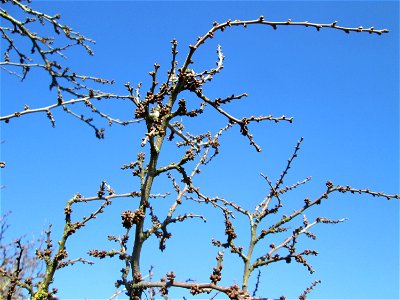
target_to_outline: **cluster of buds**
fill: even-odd
[[[210,279],[213,284],[217,284],[217,282],[219,282],[222,278],[221,272],[222,268],[222,265],[221,265],[217,267],[214,267],[213,269],[213,273],[214,274],[210,275]]]
[[[134,282],[137,283],[142,281],[143,279],[143,278],[140,272],[135,271],[133,275],[134,279]]]
[[[250,299],[250,297],[248,293],[241,290],[238,285],[233,285],[228,288],[225,293],[229,298],[230,299],[236,300],[243,299]]]
[[[271,258],[275,261],[279,261],[281,258],[282,257],[278,254],[276,254]]]
[[[178,104],[178,109],[176,113],[178,115],[185,115],[187,114],[187,110],[186,101],[185,99],[179,99]]]
[[[191,149],[187,149],[184,159],[190,161],[194,159],[196,155],[196,152],[199,150],[193,147],[189,148]]]
[[[213,284],[217,284],[222,278],[222,276],[221,272],[223,268],[222,262],[223,260],[223,252],[218,252],[218,257],[217,255],[216,259],[218,263],[218,266],[213,268],[213,272],[211,276],[210,274],[210,279]]]
[[[298,227],[293,230],[293,236],[296,236],[300,234],[300,233],[303,229],[303,227],[301,226]]]
[[[264,214],[266,215],[270,214],[274,214],[278,213],[279,209],[283,206],[281,205],[283,204],[279,203],[274,206],[274,207],[270,209],[266,209]]]
[[[135,214],[129,210],[125,211],[121,214],[122,221],[122,224],[124,228],[129,229],[133,226],[134,222],[134,220]]]
[[[212,239],[212,241],[211,241],[214,246],[218,247],[222,247],[223,246],[221,242],[222,241]]]
[[[64,209],[64,214],[68,216],[71,215],[72,211],[72,209],[71,205],[67,205]]]
[[[202,104],[199,108],[189,111],[187,109],[186,100],[182,98],[183,99],[179,99],[178,104],[178,108],[176,112],[174,113],[175,115],[184,116],[195,117],[200,114],[203,113],[204,109],[204,104]],[[180,124],[177,122],[174,123],[174,124],[179,126],[178,129],[182,131],[184,129],[182,124]]]
[[[121,215],[122,223],[123,227],[127,229],[130,229],[134,224],[136,225],[140,223],[144,218],[145,217],[144,212],[142,209],[137,209],[133,212],[132,212],[129,210],[124,211]]]
[[[306,233],[305,231],[305,235],[310,238],[314,240],[316,240],[317,236],[313,233],[307,231]]]
[[[159,248],[162,252],[163,251],[166,249],[166,241],[172,237],[172,234],[166,231],[163,231],[162,233],[158,231],[157,233],[156,231],[156,235],[159,239],[160,240],[159,244]]]
[[[100,251],[96,249],[92,250],[91,250],[87,253],[91,256],[96,257],[101,259],[105,258],[108,254],[107,251],[104,250]]]
[[[347,219],[336,220],[332,220],[322,217],[317,217],[316,220],[317,223],[334,224],[340,223],[341,222]]]
[[[175,275],[173,272],[169,272],[166,274],[166,278],[161,278],[160,282],[167,283],[161,287],[160,290],[161,295],[165,296],[168,295],[168,285],[167,280],[171,283],[173,282],[176,276]]]
[[[141,119],[145,117],[145,108],[141,105],[140,105],[136,107],[135,113],[134,115],[136,119]]]
[[[169,271],[166,275],[166,277],[168,281],[173,282],[176,276],[172,271],[170,273]]]
[[[105,129],[103,128],[99,128],[101,129],[96,129],[95,134],[98,139],[104,139],[105,135],[104,134]]]
[[[64,249],[59,251],[58,251],[55,256],[55,260],[60,261],[68,257],[68,252]]]
[[[162,286],[160,289],[161,296],[162,295],[164,296],[168,295],[168,288],[166,286]]]
[[[243,247],[239,246],[241,247],[237,247],[233,245],[231,245],[231,251],[232,253],[236,253],[238,254],[242,253],[243,249]]]
[[[198,284],[193,284],[190,289],[191,296],[192,294],[193,296],[196,295],[200,294],[204,292],[204,289],[200,288]]]
[[[194,71],[190,69],[186,69],[185,72],[183,72],[179,73],[179,77],[181,78],[183,82],[183,86],[182,90],[188,90],[193,92],[199,89],[201,89],[203,83],[202,81],[197,79]]]
[[[45,259],[50,258],[51,254],[52,254],[52,250],[51,249],[47,249],[43,250],[36,249],[35,252],[36,257],[41,260],[47,260]]]
[[[85,223],[81,222],[76,222],[74,223],[70,223],[65,230],[66,230],[66,235],[69,236],[75,233],[76,231],[85,226]],[[92,217],[95,218],[95,216]]]
[[[314,273],[314,271],[311,266],[304,258],[302,255],[296,255],[295,258],[296,262],[300,263],[306,267],[307,267],[307,268],[310,273],[310,274]]]
[[[334,185],[333,184],[331,181],[327,181],[326,184],[326,185],[329,190],[333,188]]]
[[[123,281],[119,279],[119,280],[116,281],[114,285],[117,289],[118,288],[122,286],[123,285]]]
[[[235,239],[237,236],[237,234],[236,234],[232,223],[226,215],[225,224],[225,234],[227,235],[228,239],[228,243]]]
[[[48,119],[49,119],[52,125],[52,127],[55,127],[55,120],[53,115],[49,109],[46,114]]]
[[[314,250],[307,249],[303,251],[303,254],[308,255],[312,255],[317,256],[318,254],[318,252]]]

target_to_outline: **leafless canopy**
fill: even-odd
[[[77,263],[93,263],[81,258],[70,259],[66,248],[67,239],[97,217],[117,198],[129,197],[137,199],[135,207],[128,208],[120,215],[124,233],[122,237],[108,236],[109,240],[117,244],[117,248],[112,250],[90,250],[89,255],[99,259],[115,257],[125,263],[120,277],[115,284],[120,290],[111,299],[123,291],[132,299],[141,299],[144,293],[151,300],[159,293],[167,299],[170,288],[186,288],[191,295],[215,292],[222,293],[231,299],[256,299],[256,290],[250,295],[248,278],[262,267],[278,262],[299,263],[311,273],[315,271],[306,258],[318,255],[318,251],[297,246],[299,237],[305,236],[315,240],[315,235],[310,231],[312,227],[323,224],[338,224],[346,219],[332,220],[324,217],[308,220],[304,212],[319,205],[334,193],[368,194],[375,197],[398,199],[400,195],[394,195],[346,186],[336,185],[328,181],[322,193],[314,199],[306,199],[298,209],[276,221],[271,222],[268,217],[282,211],[285,194],[309,182],[310,177],[288,186],[283,186],[287,175],[300,149],[302,138],[298,141],[292,154],[278,179],[274,183],[268,176],[262,175],[270,188],[266,196],[253,210],[221,197],[213,197],[203,194],[195,182],[196,174],[219,153],[220,137],[229,130],[236,128],[257,152],[261,150],[249,128],[249,124],[269,121],[276,122],[292,122],[292,118],[285,116],[259,115],[240,118],[229,112],[229,103],[248,97],[246,93],[224,96],[213,99],[207,96],[203,90],[224,67],[224,56],[221,45],[216,48],[216,64],[214,68],[203,70],[192,70],[197,50],[218,34],[233,27],[267,26],[275,30],[284,26],[298,26],[316,30],[335,30],[351,33],[385,34],[388,30],[362,27],[352,28],[340,26],[336,21],[324,24],[288,20],[275,22],[266,20],[263,16],[253,20],[229,20],[221,24],[214,22],[211,29],[189,46],[186,58],[182,64],[177,62],[178,40],[171,40],[171,62],[164,82],[158,82],[160,65],[156,64],[150,74],[151,85],[148,91],[141,91],[141,84],[134,86],[127,82],[125,86],[127,94],[119,95],[102,91],[99,86],[107,88],[113,81],[87,75],[78,74],[55,61],[70,47],[81,47],[90,55],[94,55],[90,45],[95,42],[63,24],[59,15],[50,16],[33,9],[23,1],[11,0],[2,0],[3,5],[0,9],[3,24],[0,28],[5,46],[0,65],[3,70],[24,80],[35,67],[48,75],[50,89],[57,91],[53,104],[41,107],[39,103],[27,104],[20,111],[12,112],[0,117],[6,123],[30,113],[44,113],[54,127],[56,122],[51,111],[60,108],[93,128],[98,138],[104,138],[104,129],[95,127],[92,118],[75,113],[70,105],[80,103],[88,108],[88,114],[98,114],[110,124],[128,125],[139,122],[146,124],[141,144],[143,150],[137,154],[135,160],[122,166],[138,179],[138,188],[124,193],[116,193],[106,181],[101,182],[98,192],[91,198],[76,194],[65,204],[65,222],[63,234],[57,243],[53,243],[50,227],[47,232],[44,247],[36,251],[35,259],[45,263],[45,273],[35,281],[25,279],[21,274],[24,266],[19,263],[25,248],[17,241],[17,266],[13,269],[1,266],[1,274],[10,284],[8,299],[12,299],[21,288],[26,289],[32,299],[47,299],[57,292],[51,287],[56,270]],[[210,205],[221,212],[224,218],[226,240],[212,240],[217,249],[216,262],[209,278],[202,282],[195,282],[179,279],[179,274],[167,273],[164,278],[155,281],[151,271],[146,276],[140,265],[143,245],[152,235],[159,239],[159,248],[162,252],[171,236],[168,225],[196,218],[205,221],[205,216],[195,214],[189,211],[182,215],[176,215],[176,209],[189,201]],[[186,118],[196,118],[208,110],[214,110],[226,124],[214,133],[208,131],[194,136],[185,125]],[[134,118],[123,121],[97,109],[92,101],[102,99],[117,100],[124,99],[131,102]],[[172,194],[155,194],[151,192],[155,177],[167,176],[171,182],[174,198],[166,215],[156,215],[153,198],[172,196]],[[223,259],[227,250],[237,256],[243,267],[241,285],[224,286],[219,284],[223,276]],[[234,224],[236,215],[244,215],[248,220],[250,239],[248,246],[238,245]],[[185,150],[182,156],[163,165],[158,162],[163,142],[174,142],[177,147]],[[76,221],[72,220],[74,206],[95,201],[99,202],[99,207],[88,216]],[[286,231],[286,237],[278,244],[270,244],[263,255],[255,257],[253,253],[257,246],[264,250],[267,237]],[[195,109],[188,109],[187,101],[179,96],[184,92],[192,94],[198,100]],[[39,34],[33,31],[41,26],[52,29],[56,37]],[[299,296],[303,299],[320,282],[316,280]],[[11,5],[20,9],[18,16],[10,15],[7,10]],[[304,218],[299,225],[290,227],[296,217]],[[133,247],[128,248],[128,240],[133,240]]]

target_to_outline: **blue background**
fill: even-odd
[[[290,185],[311,175],[312,181],[284,198],[285,214],[301,206],[305,197],[313,198],[324,192],[326,179],[338,184],[399,194],[399,31],[398,2],[371,2],[211,2],[59,1],[56,5],[52,2],[33,2],[32,6],[49,14],[61,12],[63,22],[97,42],[93,47],[96,56],[88,57],[81,48],[67,51],[68,60],[61,62],[78,72],[116,80],[115,86],[103,88],[116,93],[127,94],[122,84],[143,82],[142,96],[152,81],[147,74],[156,62],[162,65],[159,74],[164,77],[171,64],[170,43],[172,37],[178,39],[179,63],[184,61],[189,45],[211,28],[213,21],[223,22],[229,19],[255,19],[264,14],[266,20],[281,21],[288,20],[327,23],[337,20],[339,26],[388,28],[391,32],[382,36],[356,33],[346,34],[337,30],[296,27],[280,27],[275,31],[268,27],[233,28],[220,33],[196,52],[194,69],[199,72],[215,66],[217,43],[226,57],[223,71],[203,88],[210,99],[247,92],[249,97],[232,104],[226,110],[239,117],[254,115],[294,116],[294,124],[265,122],[250,127],[264,152],[256,153],[235,127],[221,138],[221,153],[194,181],[205,194],[222,196],[252,210],[270,191],[260,172],[276,181],[300,136],[306,138],[285,184]],[[87,196],[95,195],[101,180],[105,179],[119,193],[138,190],[138,182],[120,166],[135,160],[143,133],[142,125],[107,127],[104,120],[95,119],[98,125],[106,127],[105,140],[96,139],[91,128],[59,110],[54,112],[57,126],[54,130],[44,114],[28,115],[1,125],[1,157],[8,165],[1,172],[1,212],[11,211],[9,238],[25,234],[27,239],[35,238],[52,223],[54,242],[61,235],[64,203],[77,192]],[[316,278],[323,281],[309,296],[314,299],[399,299],[399,202],[365,196],[335,194],[307,215],[310,221],[319,216],[336,219],[347,217],[348,221],[338,225],[322,225],[311,230],[319,236],[315,242],[303,237],[301,247],[316,249],[321,254],[309,260],[317,271],[310,276],[304,267],[285,263],[269,266],[263,270],[258,296],[277,298],[283,294],[294,299]],[[223,239],[223,217],[209,207],[185,203],[181,210],[204,214],[208,221],[193,220],[170,226],[173,235],[164,254],[157,250],[157,241],[152,238],[144,248],[142,268],[144,274],[153,264],[156,280],[173,269],[178,280],[195,279],[200,282],[208,282],[218,249],[211,245],[211,238]],[[54,283],[61,299],[107,299],[115,292],[114,283],[123,264],[115,258],[96,262],[94,266],[80,265],[58,271]],[[107,240],[107,235],[123,234],[120,215],[123,210],[136,208],[137,199],[115,199],[113,204],[96,220],[72,237],[67,246],[71,258],[82,256],[91,248],[110,249],[115,246]],[[29,104],[31,108],[44,106],[54,102],[54,93],[48,90],[49,78],[34,70],[23,84],[5,72],[1,73],[1,115],[12,113]],[[122,100],[107,100],[95,104],[117,118],[131,119],[135,108]],[[241,280],[242,265],[238,258],[226,252],[222,284],[230,285]],[[217,131],[226,122],[210,111],[198,124],[188,121],[188,132]],[[234,223],[239,242],[246,246],[248,231],[246,219],[238,218]],[[172,191],[171,183],[160,178],[153,189],[154,193]],[[161,216],[174,198],[153,200]],[[74,208],[78,216],[88,215],[98,204],[87,204]],[[172,145],[167,145],[161,160],[166,163],[175,157]],[[172,299],[188,295],[186,291],[170,291]],[[183,94],[190,106],[199,101],[189,94]],[[90,112],[82,106],[70,107],[90,117]],[[254,289],[254,277],[249,288]],[[266,250],[271,240],[265,242]]]

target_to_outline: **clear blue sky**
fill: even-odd
[[[335,183],[399,194],[399,2],[324,2],[143,2],[69,1],[64,2],[32,2],[33,7],[49,13],[61,13],[63,22],[96,41],[94,57],[89,57],[82,51],[70,51],[64,64],[79,72],[117,80],[113,92],[126,93],[122,84],[143,82],[142,95],[151,82],[148,73],[156,62],[161,65],[160,75],[170,67],[170,42],[172,38],[178,39],[179,63],[183,62],[190,44],[210,29],[213,21],[223,22],[228,19],[254,19],[263,14],[267,20],[280,21],[291,20],[327,23],[337,20],[340,26],[388,28],[391,32],[382,36],[363,34],[349,34],[327,29],[319,32],[311,28],[279,28],[275,31],[268,27],[235,28],[219,34],[194,56],[196,72],[215,65],[217,44],[221,44],[225,57],[225,68],[205,90],[211,99],[247,91],[249,98],[231,106],[229,111],[239,116],[265,114],[294,116],[294,124],[266,123],[251,127],[256,139],[264,151],[257,154],[235,128],[222,139],[221,155],[199,176],[197,182],[208,195],[220,195],[251,209],[268,193],[268,186],[258,173],[267,174],[275,181],[284,167],[298,139],[304,135],[305,141],[285,184],[289,185],[312,175],[312,182],[286,197],[286,213],[302,204],[302,199],[319,195],[325,188],[325,181],[329,179]],[[13,237],[25,234],[30,238],[39,234],[49,223],[53,223],[53,240],[57,241],[63,222],[64,203],[77,192],[86,196],[95,195],[101,180],[105,179],[119,193],[138,190],[136,179],[119,167],[136,159],[142,132],[141,126],[106,127],[106,139],[100,141],[95,138],[92,129],[58,110],[55,114],[57,126],[54,130],[44,115],[29,115],[1,125],[1,160],[6,161],[7,167],[1,171],[1,209],[2,213],[11,210],[9,235]],[[350,196],[337,194],[306,216],[310,219],[320,216],[334,218],[350,218],[347,222],[334,226],[321,226],[313,231],[319,236],[316,241],[303,239],[304,248],[318,249],[320,256],[309,260],[317,271],[311,276],[302,266],[281,264],[263,270],[258,295],[277,299],[282,294],[295,299],[315,278],[323,281],[310,296],[315,299],[399,299],[399,202],[363,196]],[[215,263],[216,249],[210,243],[211,238],[223,238],[222,218],[207,207],[188,206],[191,211],[204,214],[209,222],[205,224],[195,219],[172,227],[173,236],[164,254],[156,250],[152,240],[144,251],[142,266],[143,271],[154,265],[156,279],[173,269],[179,281],[191,278],[206,283]],[[115,293],[114,282],[119,277],[122,264],[116,259],[101,261],[93,266],[77,266],[59,271],[53,284],[58,288],[61,299],[105,299]],[[70,239],[68,250],[71,258],[84,255],[86,251],[93,248],[110,249],[115,245],[107,241],[107,235],[123,234],[120,218],[121,211],[136,208],[132,199],[117,200],[94,222]],[[37,108],[54,100],[48,90],[48,78],[32,76],[22,83],[3,72],[1,76],[1,115],[22,109],[24,103]],[[240,260],[226,253],[224,283],[228,286],[241,277],[242,266]],[[107,111],[122,119],[132,117],[132,107],[117,101],[104,106]],[[192,130],[217,131],[221,122],[210,117]],[[249,230],[240,218],[235,227],[240,235],[245,236]],[[161,180],[153,192],[171,191],[170,185]],[[82,205],[80,215],[88,214],[94,205]],[[170,200],[159,200],[160,211],[167,209]],[[177,297],[186,294],[171,291],[171,295]]]

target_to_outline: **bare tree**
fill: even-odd
[[[150,72],[151,82],[149,90],[143,93],[140,84],[134,86],[127,82],[125,95],[101,91],[113,81],[87,75],[80,75],[57,62],[67,49],[73,47],[82,47],[92,56],[90,45],[93,41],[62,23],[59,15],[51,16],[35,10],[21,0],[4,1],[0,13],[4,24],[0,28],[5,46],[1,68],[23,80],[36,68],[48,75],[50,89],[57,92],[53,104],[36,108],[26,105],[22,110],[1,116],[0,120],[6,123],[31,113],[44,113],[54,127],[56,122],[52,111],[59,109],[92,127],[97,138],[104,138],[104,128],[99,128],[90,117],[86,117],[74,111],[73,104],[81,103],[88,108],[88,112],[100,116],[110,125],[114,123],[124,126],[135,123],[143,124],[144,131],[140,145],[142,149],[131,163],[125,164],[122,169],[130,170],[137,179],[137,187],[125,193],[116,193],[109,183],[102,181],[96,195],[86,198],[77,192],[64,206],[65,220],[63,233],[57,244],[52,241],[51,225],[46,233],[45,246],[37,250],[33,261],[42,260],[45,266],[44,275],[28,280],[21,276],[25,268],[20,262],[25,248],[18,240],[16,246],[17,252],[7,257],[17,261],[15,269],[2,268],[1,273],[9,281],[7,298],[18,297],[21,289],[26,289],[31,299],[49,299],[58,291],[52,285],[57,269],[78,263],[94,263],[82,258],[70,259],[66,247],[68,239],[90,223],[117,198],[135,198],[136,207],[129,206],[121,215],[124,235],[107,237],[118,246],[110,250],[93,249],[88,252],[92,257],[101,259],[117,257],[124,265],[120,277],[115,284],[120,289],[111,299],[123,291],[132,299],[142,299],[144,294],[152,300],[157,294],[167,298],[171,288],[185,289],[192,295],[215,292],[231,299],[256,299],[260,268],[279,262],[302,264],[310,273],[315,272],[307,258],[319,254],[315,249],[305,249],[297,243],[302,235],[314,240],[316,236],[309,230],[315,226],[342,223],[345,219],[332,220],[322,216],[308,221],[305,212],[316,207],[335,193],[365,194],[386,199],[400,199],[398,195],[340,185],[327,181],[320,195],[312,199],[307,198],[292,212],[277,219],[270,217],[282,213],[286,194],[310,181],[310,176],[289,186],[284,185],[288,173],[300,149],[303,138],[299,140],[277,180],[262,175],[269,187],[266,197],[253,208],[245,207],[222,197],[205,195],[196,183],[196,175],[220,153],[220,139],[227,131],[236,129],[258,153],[261,149],[250,130],[249,124],[264,122],[292,122],[292,118],[285,116],[262,115],[243,117],[234,116],[228,111],[229,104],[246,97],[246,93],[211,99],[202,88],[208,84],[221,72],[224,66],[224,55],[220,45],[216,50],[216,67],[197,71],[193,67],[197,51],[218,33],[234,27],[266,26],[275,30],[280,27],[307,27],[319,31],[325,29],[354,33],[385,34],[389,30],[360,27],[343,27],[336,22],[320,23],[287,20],[283,21],[268,21],[262,16],[252,20],[229,20],[223,23],[214,22],[211,28],[191,45],[182,64],[177,63],[178,40],[171,40],[171,62],[164,81],[160,82],[159,65],[154,63],[154,69]],[[190,202],[207,205],[220,212],[224,219],[226,240],[211,240],[218,249],[215,266],[210,272],[210,277],[198,282],[185,279],[178,280],[173,271],[167,273],[164,278],[154,280],[151,269],[147,275],[141,264],[142,247],[154,236],[159,240],[159,250],[163,251],[172,235],[170,231],[171,224],[185,222],[190,219],[207,220],[204,215],[194,213],[184,208],[185,214],[177,214],[178,209]],[[123,121],[97,108],[93,101],[102,99],[116,100],[125,99],[132,103],[133,119]],[[189,118],[196,118],[210,110],[214,111],[225,124],[214,132],[207,131],[194,135],[185,122]],[[242,265],[243,274],[238,274],[238,284],[227,286],[220,284],[223,274],[223,261],[226,250],[236,256]],[[235,227],[235,218],[238,214],[248,219],[249,242],[246,246],[236,242],[238,237]],[[99,205],[90,215],[77,220],[73,219],[73,206],[95,201]],[[170,179],[172,192],[163,194],[153,193],[155,179],[162,176]],[[175,156],[166,163],[159,161],[165,142],[176,146]],[[157,214],[155,198],[167,198],[171,200],[168,212],[164,215]],[[57,38],[37,33],[32,28],[41,24],[53,30]],[[265,242],[271,236],[282,237],[279,243],[270,245],[266,251]],[[199,101],[189,106],[185,99],[180,97],[188,92]],[[315,281],[298,297],[303,300],[320,281]],[[7,7],[18,8],[22,17],[18,18],[8,13]],[[252,275],[258,278],[256,287],[252,292],[248,281]],[[262,255],[255,255],[255,248],[261,249]]]
[[[24,297],[24,288],[28,287],[29,285],[34,284],[43,277],[42,270],[43,270],[41,261],[37,259],[34,254],[34,247],[39,247],[43,243],[43,239],[39,238],[36,240],[24,242],[25,239],[19,238],[11,242],[6,242],[6,233],[9,226],[6,219],[9,214],[6,214],[0,218],[0,272],[1,276],[0,283],[0,296],[4,299],[20,299]]]

